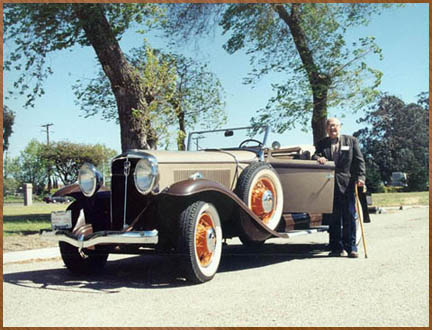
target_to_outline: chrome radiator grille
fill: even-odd
[[[136,189],[134,183],[133,175],[135,167],[139,159],[129,158],[128,160],[130,163],[129,174],[127,177],[127,197],[126,199],[125,181],[126,177],[125,172],[125,163],[128,159],[118,159],[113,162],[111,172],[112,170],[111,188],[112,192],[111,197],[111,218],[113,230],[119,230],[123,229],[124,217],[126,214],[126,225],[131,224],[133,220],[137,217],[141,210],[138,206],[143,204],[143,196]],[[126,204],[126,210],[124,209]]]

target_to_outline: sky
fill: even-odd
[[[50,64],[54,71],[45,84],[45,95],[37,100],[34,108],[24,109],[22,99],[3,100],[4,104],[16,112],[16,116],[7,157],[17,157],[32,138],[45,143],[47,138],[46,131],[41,125],[50,124],[50,141],[67,141],[77,143],[104,144],[120,153],[120,127],[114,122],[107,122],[98,117],[84,118],[83,113],[75,102],[72,86],[78,79],[90,79],[98,72],[99,66],[92,48],[75,47],[69,50],[59,51],[49,57]],[[383,52],[384,59],[380,62],[372,56],[367,59],[369,65],[383,72],[382,82],[379,89],[400,98],[406,103],[415,102],[420,91],[429,91],[429,4],[408,4],[404,7],[387,9],[380,15],[373,16],[370,25],[349,31],[348,39],[374,35]],[[216,74],[224,87],[226,94],[226,109],[228,120],[226,127],[237,127],[249,125],[249,121],[259,108],[263,108],[273,94],[270,85],[277,77],[270,74],[253,87],[242,83],[243,78],[250,72],[249,57],[243,53],[229,55],[222,47],[225,37],[215,36],[203,41],[203,46],[198,51],[192,46],[177,50],[187,56],[192,56],[197,59],[208,61],[210,70]],[[299,126],[280,135],[274,134],[270,135],[270,141],[279,140],[282,145],[313,144],[312,131],[304,133]],[[120,43],[124,51],[141,45],[144,37],[132,31],[125,34]],[[364,126],[355,122],[363,114],[359,113],[342,119],[343,123],[342,134],[351,134]],[[12,85],[15,72],[4,72],[3,81],[4,94]],[[163,48],[166,41],[157,37],[145,35],[154,48]],[[4,52],[7,53],[8,44],[4,44]],[[329,108],[331,116],[333,110]]]

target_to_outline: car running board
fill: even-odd
[[[310,229],[293,230],[286,232],[278,232],[279,236],[283,238],[291,238],[297,236],[303,235],[316,233],[319,232],[323,232],[328,231],[329,227],[330,226],[323,225],[322,226],[318,226],[309,228]]]

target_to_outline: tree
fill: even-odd
[[[17,191],[19,187],[19,183],[13,178],[4,178],[3,183],[3,196],[13,194]]]
[[[48,161],[41,156],[44,145],[33,138],[28,144],[25,149],[21,152],[19,156],[13,159],[8,164],[8,174],[19,183],[20,187],[25,183],[31,183],[33,186],[33,190],[36,194],[40,194],[43,192],[47,179],[47,169],[50,165]]]
[[[6,106],[4,104],[3,109],[3,152],[4,152],[8,149],[9,145],[9,138],[13,132],[12,128],[14,124],[15,118],[15,113]]]
[[[366,112],[365,117],[359,119],[359,123],[365,123],[369,126],[354,133],[359,139],[366,160],[367,172],[374,173],[378,170],[383,181],[390,182],[392,172],[408,172],[408,190],[424,190],[427,183],[427,161],[429,133],[428,124],[429,119],[428,98],[427,93],[421,93],[417,103],[406,104],[399,98],[386,94],[382,95],[379,101]],[[370,182],[377,180],[367,174]]]
[[[174,54],[162,55],[168,58],[172,65],[176,68],[177,74],[177,83],[172,95],[168,101],[172,108],[177,119],[178,127],[177,142],[178,150],[185,150],[185,140],[187,133],[187,129],[193,129],[197,124],[206,129],[213,129],[218,127],[226,122],[226,115],[224,111],[223,88],[219,80],[216,75],[209,71],[206,64],[202,64],[190,58]]]
[[[155,109],[150,113],[158,114],[152,118],[152,124],[157,134],[157,139],[160,143],[169,141],[169,129],[176,125],[177,137],[177,146],[179,150],[185,150],[185,139],[188,129],[192,129],[198,124],[207,128],[215,128],[225,122],[226,116],[224,112],[223,89],[219,80],[213,73],[209,71],[206,64],[202,64],[190,58],[171,53],[166,53],[152,49],[148,44],[143,47],[132,49],[128,60],[140,73],[144,80],[143,84],[150,90],[159,91],[153,93],[159,97],[154,100]],[[78,81],[74,88],[77,101],[88,117],[100,113],[105,120],[118,120],[114,97],[108,90],[109,82],[103,72],[99,72],[98,76],[85,85]]]
[[[88,162],[93,164],[101,170],[104,168],[109,169],[110,159],[116,155],[116,151],[99,144],[93,145],[80,144],[62,141],[53,143],[48,146],[45,145],[41,153],[41,157],[53,164],[55,175],[65,184],[70,184],[77,181],[79,169],[83,163]]]
[[[268,123],[280,133],[298,123],[306,124],[310,118],[315,143],[325,136],[325,125],[328,107],[342,107],[356,110],[371,102],[377,95],[376,87],[380,84],[382,72],[369,68],[364,57],[371,52],[381,56],[381,51],[372,37],[361,38],[349,47],[345,39],[345,33],[349,28],[367,23],[373,13],[378,13],[386,5],[368,4],[286,3],[288,4],[237,4],[223,5],[201,4],[168,5],[170,21],[169,33],[173,35],[180,30],[180,37],[189,38],[208,31],[213,22],[219,22],[223,29],[223,34],[228,34],[229,38],[224,47],[231,55],[245,48],[254,69],[245,80],[246,83],[253,83],[270,72],[283,73],[285,82],[272,84],[276,95],[270,99],[266,107],[259,110],[259,115],[253,118],[252,123]]]
[[[122,150],[133,148],[154,148],[156,144],[156,134],[152,126],[149,107],[156,97],[150,90],[143,85],[143,78],[133,65],[127,60],[120,47],[118,41],[122,35],[134,22],[148,26],[158,22],[162,16],[159,6],[154,4],[84,4],[80,3],[68,4],[41,3],[23,4],[4,4],[4,35],[6,40],[13,40],[16,46],[13,50],[8,53],[4,64],[5,70],[18,70],[22,73],[14,84],[14,88],[27,99],[26,106],[34,105],[35,98],[44,94],[43,83],[52,71],[46,60],[48,55],[56,51],[70,48],[75,45],[90,46],[95,50],[99,62],[110,83],[110,88],[115,97],[120,126]],[[35,79],[33,83],[30,78]]]

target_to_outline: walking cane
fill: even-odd
[[[363,221],[363,217],[362,210],[358,194],[358,186],[356,182],[355,186],[356,204],[357,211],[360,225],[363,245],[365,256],[365,258],[367,258],[367,254],[365,238],[364,232]]]

